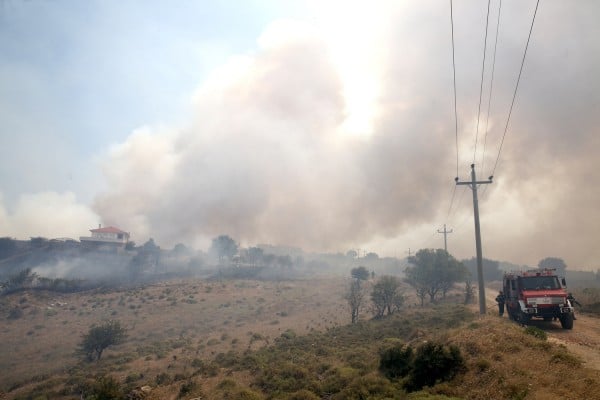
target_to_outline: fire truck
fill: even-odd
[[[573,306],[567,298],[566,282],[564,278],[559,278],[554,269],[538,269],[522,272],[508,272],[504,274],[503,285],[507,311],[510,319],[526,324],[533,318],[541,318],[545,321],[559,320],[563,329],[573,329],[574,311]]]

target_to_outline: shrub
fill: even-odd
[[[547,336],[546,332],[539,328],[534,326],[529,326],[525,329],[525,333],[529,335],[533,336],[541,340],[547,340]]]
[[[195,380],[192,379],[182,384],[180,388],[179,394],[179,398],[183,397],[190,394],[200,394],[201,390],[201,385]]]
[[[124,395],[123,391],[119,383],[116,379],[111,376],[103,376],[98,378],[92,388],[92,398],[96,400],[108,400],[123,399]]]
[[[286,400],[320,400],[321,398],[312,392],[308,390],[304,389],[302,389],[287,396]]]
[[[398,345],[393,346],[393,347],[383,350],[380,354],[379,370],[387,377],[391,379],[406,376],[411,371],[414,358],[413,350],[411,346]]]
[[[366,376],[362,376],[355,379],[337,394],[332,397],[333,400],[351,400],[374,399],[389,399],[404,398],[402,397],[397,397],[404,394],[403,392],[399,392],[397,388],[392,385],[390,381],[380,376],[368,375]]]
[[[155,381],[157,385],[162,385],[169,384],[172,382],[172,378],[168,373],[164,372],[162,372],[156,376]]]
[[[430,342],[421,346],[417,349],[413,363],[413,366],[407,386],[408,391],[418,390],[426,386],[433,386],[436,382],[450,380],[458,373],[463,371],[465,367],[463,358],[458,347],[452,345],[448,346],[438,343]]]

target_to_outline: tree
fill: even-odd
[[[380,318],[384,316],[386,312],[390,315],[399,309],[404,304],[404,295],[399,291],[401,282],[397,277],[383,275],[373,287],[371,298],[373,302],[375,311],[375,318]]]
[[[210,253],[217,256],[220,264],[222,264],[225,258],[231,259],[238,251],[238,245],[232,238],[227,235],[221,235],[216,238],[212,239],[212,245],[211,243]]]
[[[256,266],[258,264],[262,263],[264,255],[264,251],[262,248],[256,247],[250,247],[248,250],[248,255],[249,261],[252,265]]]
[[[364,266],[361,266],[354,268],[351,270],[351,274],[352,278],[359,280],[363,280],[365,281],[369,279],[369,275],[370,275],[369,271]]]
[[[126,339],[126,329],[120,325],[120,322],[115,320],[110,320],[100,325],[92,325],[87,334],[83,335],[83,339],[80,345],[79,352],[83,354],[91,361],[100,359],[103,352],[109,346],[121,344]]]
[[[360,310],[362,307],[366,293],[361,282],[369,280],[369,271],[363,266],[359,266],[351,270],[352,281],[345,297],[351,309],[352,323],[357,323]]]
[[[354,259],[357,258],[358,254],[358,252],[352,249],[346,252],[346,257]]]
[[[177,256],[184,256],[190,254],[190,251],[187,246],[186,246],[182,243],[177,243],[172,250],[171,253]]]
[[[366,295],[365,289],[363,288],[359,279],[353,279],[350,284],[350,286],[345,298],[347,300],[351,310],[351,324],[358,322],[359,314],[364,302],[364,299]]]
[[[557,275],[561,276],[565,276],[567,267],[563,259],[555,257],[547,257],[539,261],[538,266],[539,268],[543,269],[547,268],[556,270]]]
[[[370,252],[365,255],[364,259],[370,261],[375,261],[379,259],[378,253]]]
[[[434,301],[439,292],[444,294],[457,282],[461,281],[467,276],[467,272],[463,264],[458,261],[443,249],[422,249],[417,252],[415,256],[409,257],[409,261],[413,266],[407,267],[405,271],[406,277],[405,281],[413,287],[416,291],[417,295],[421,300],[421,305],[423,305],[425,294],[429,295],[431,302],[436,302]]]
[[[160,247],[155,244],[154,240],[151,238],[140,247],[139,247],[136,255],[131,259],[129,267],[130,276],[132,281],[137,281],[145,270],[153,270],[156,272],[160,262]]]
[[[503,272],[500,268],[500,264],[499,261],[483,258],[482,261],[482,268],[484,276],[491,281],[496,280],[503,280]],[[463,265],[466,267],[472,277],[477,277],[477,260],[474,256],[473,258],[469,259],[462,260]]]

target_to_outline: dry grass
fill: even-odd
[[[17,319],[5,319],[0,330],[0,368],[3,372],[0,382],[0,390],[8,390],[47,377],[63,375],[71,369],[99,372],[110,369],[122,380],[133,372],[142,372],[145,377],[154,376],[166,370],[172,374],[189,372],[192,359],[209,360],[221,352],[261,347],[287,329],[293,329],[299,333],[325,329],[346,323],[349,317],[342,296],[344,285],[340,278],[319,280],[316,286],[314,281],[274,282],[243,281],[213,282],[194,280],[169,282],[136,289],[101,291],[63,295],[39,292],[14,294],[2,298],[2,310],[22,309],[23,315]],[[92,324],[107,319],[118,319],[128,330],[129,340],[121,346],[108,348],[98,364],[80,364],[74,352],[82,336]],[[264,339],[256,341],[255,335]]]
[[[277,282],[240,281],[209,282],[198,280],[174,281],[131,290],[99,291],[77,294],[21,293],[1,298],[0,311],[7,315],[15,306],[23,311],[22,316],[4,321],[0,328],[0,371],[0,398],[24,398],[26,394],[44,393],[53,398],[73,398],[73,388],[93,382],[96,375],[108,373],[128,388],[150,385],[154,388],[148,399],[176,399],[183,385],[198,382],[187,398],[201,394],[203,399],[235,398],[237,391],[249,390],[260,392],[258,383],[268,366],[282,365],[292,368],[301,376],[313,381],[314,391],[321,390],[318,376],[330,374],[330,381],[348,388],[365,384],[388,385],[399,393],[397,398],[407,398],[397,383],[386,383],[377,371],[379,349],[391,340],[414,345],[431,340],[458,345],[465,359],[468,370],[452,381],[438,384],[417,396],[424,399],[442,398],[495,399],[559,399],[600,398],[600,372],[586,368],[564,347],[527,334],[523,328],[505,319],[489,316],[474,319],[477,314],[459,306],[428,308],[412,307],[391,318],[349,326],[350,312],[342,297],[347,284],[342,277],[309,281]],[[89,326],[105,319],[117,319],[129,329],[129,339],[125,344],[108,349],[99,363],[85,363],[76,358],[74,350]],[[448,300],[460,302],[462,297],[453,293]]]

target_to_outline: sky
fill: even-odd
[[[598,1],[540,1],[510,120],[508,114],[537,1],[503,0],[499,11],[499,0],[487,1],[459,0],[453,2],[457,116],[455,120],[450,1],[176,1],[4,1],[0,3],[0,235],[24,239],[34,236],[79,238],[99,224],[116,226],[131,233],[137,244],[152,238],[165,249],[179,243],[205,250],[213,237],[227,233],[245,247],[262,243],[300,247],[307,251],[344,252],[353,249],[401,258],[422,248],[443,248],[443,224],[448,228],[448,252],[461,259],[475,256],[472,190],[454,181],[469,181],[472,163],[479,180],[494,174],[493,183],[478,186],[483,257],[535,266],[543,257],[562,257],[571,269],[592,270],[599,268],[600,180],[597,151],[600,140],[600,33]]]

